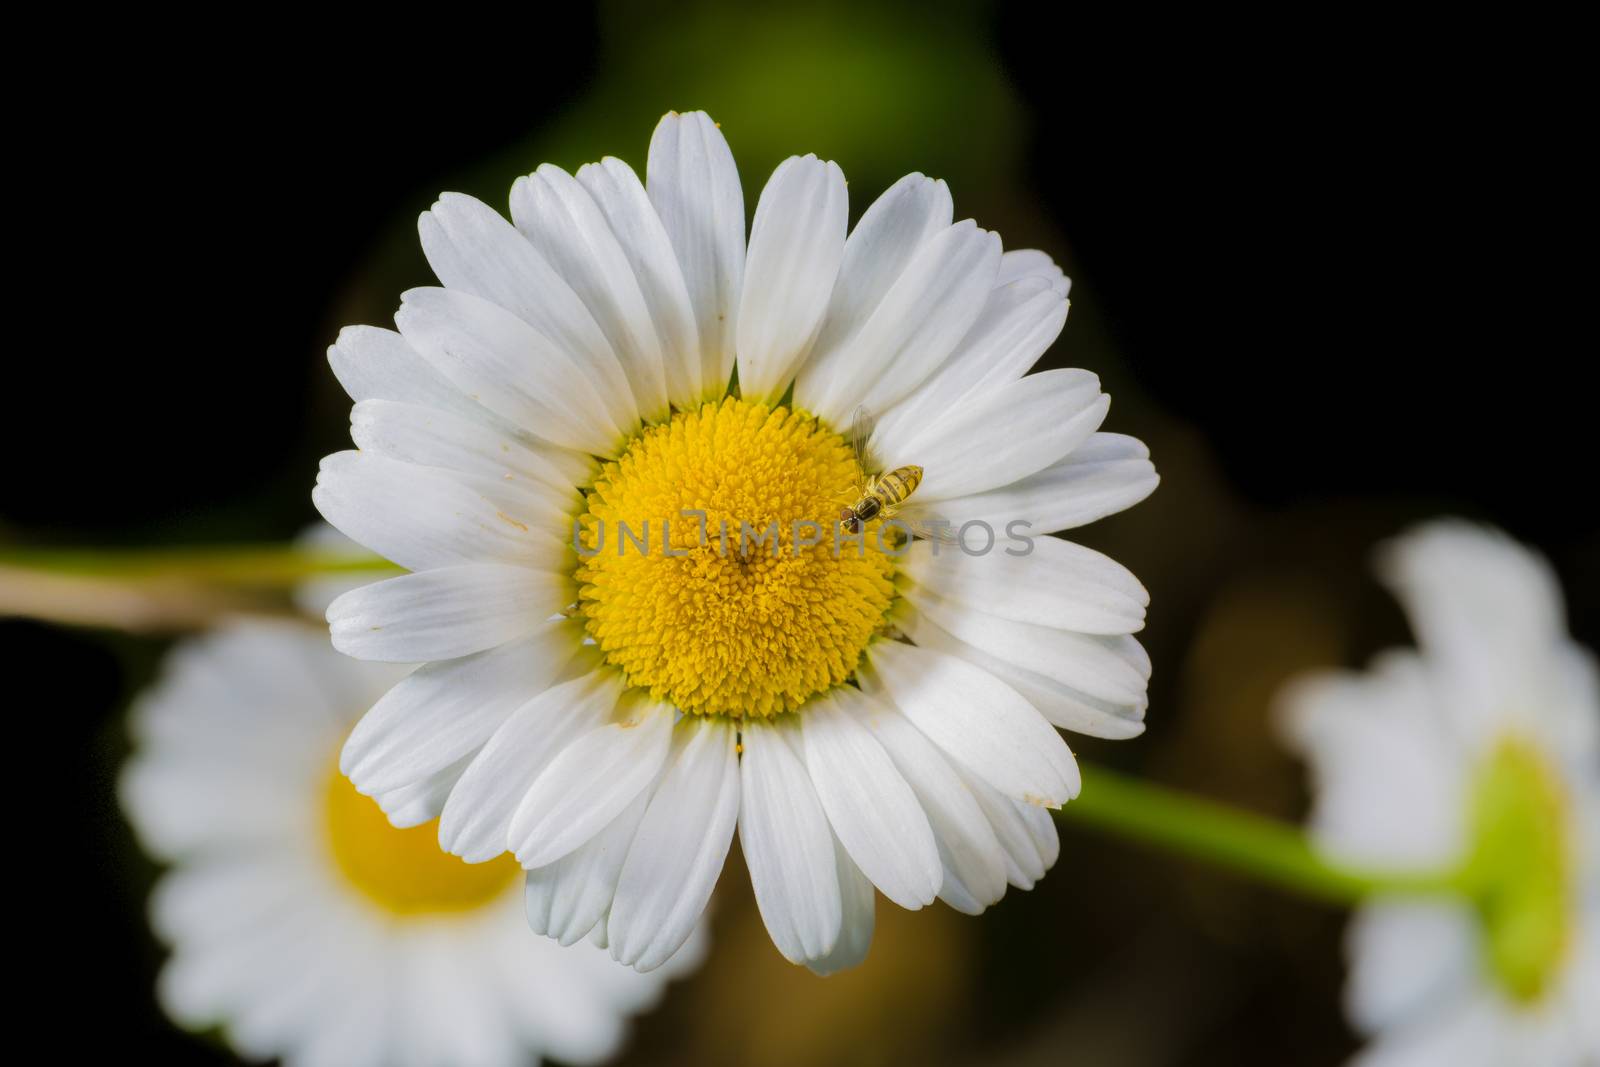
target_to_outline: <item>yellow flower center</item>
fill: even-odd
[[[1496,980],[1515,1000],[1536,1002],[1548,989],[1568,956],[1574,938],[1573,917],[1576,906],[1569,806],[1561,778],[1537,749],[1513,737],[1499,743],[1480,769],[1473,784],[1473,850],[1469,868],[1476,890],[1474,897],[1484,933],[1487,962]]]
[[[846,441],[811,416],[727,398],[643,431],[598,477],[581,520],[580,606],[588,632],[630,683],[688,712],[736,717],[777,715],[850,678],[871,635],[883,627],[893,595],[894,558],[878,544],[879,524],[869,524],[857,541],[837,532],[839,511],[853,501],[863,475]]]
[[[437,821],[409,829],[395,829],[374,800],[362,795],[335,767],[325,790],[325,818],[329,844],[337,869],[356,890],[389,913],[406,916],[469,911],[485,905],[507,891],[522,871],[509,854],[483,864],[470,865],[439,848]]]

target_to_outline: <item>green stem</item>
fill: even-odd
[[[1333,864],[1319,856],[1299,827],[1184,792],[1080,763],[1084,784],[1079,797],[1065,805],[1058,814],[1061,821],[1085,825],[1212,864],[1298,894],[1333,903],[1351,904],[1377,893],[1430,894],[1460,894],[1466,891],[1464,872],[1391,872],[1351,869]]]
[[[137,582],[201,583],[262,588],[291,586],[311,578],[344,575],[358,576],[400,572],[394,565],[372,554],[275,544],[271,545],[188,546],[177,548],[123,549],[56,549],[0,548],[0,566],[61,576]]]

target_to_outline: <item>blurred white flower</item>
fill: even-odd
[[[176,647],[159,682],[137,702],[131,721],[137,748],[120,782],[124,808],[148,851],[173,865],[157,884],[151,904],[152,926],[173,950],[157,984],[160,1001],[174,1020],[193,1028],[221,1025],[230,1043],[247,1057],[332,1067],[526,1064],[542,1054],[582,1064],[600,1061],[618,1049],[627,1016],[655,1002],[669,974],[694,962],[699,938],[668,969],[646,976],[619,966],[592,944],[563,948],[529,933],[523,919],[520,869],[508,858],[472,867],[438,849],[427,784],[378,798],[395,825],[337,771],[337,753],[355,719],[403,671],[359,663],[333,651],[324,634],[302,624],[240,620]]]
[[[946,184],[912,173],[871,204],[851,233],[843,172],[811,155],[786,159],[763,188],[746,243],[743,188],[727,141],[706,114],[666,115],[649,146],[647,183],[614,157],[569,174],[548,164],[513,184],[509,220],[473,198],[447,193],[419,221],[423,249],[444,287],[407,291],[393,331],[349,327],[329,355],[351,398],[354,450],[325,458],[314,497],[323,516],[353,539],[413,572],[339,597],[328,612],[335,646],[358,658],[426,664],[388,694],[352,734],[341,765],[364,793],[413,790],[441,813],[441,844],[473,862],[513,851],[526,868],[533,927],[567,943],[598,929],[617,959],[645,970],[665,961],[694,927],[738,831],[762,918],[784,957],[827,972],[860,961],[872,939],[875,888],[907,909],[942,900],[972,914],[1043,876],[1059,850],[1049,812],[1078,793],[1078,767],[1055,727],[1116,739],[1141,733],[1150,663],[1138,640],[1148,596],[1132,573],[1099,553],[1041,535],[1082,525],[1143,500],[1158,480],[1140,441],[1099,430],[1110,402],[1086,370],[1027,372],[1063,329],[1069,282],[1041,251],[1002,252],[999,236],[954,218]],[[967,524],[981,559],[919,541],[900,560],[880,548],[838,550],[829,535],[868,476],[907,466],[923,471],[902,515]],[[859,406],[880,414],[860,464],[845,436]],[[1031,554],[1009,553],[1012,525],[1038,538]],[[623,551],[623,523],[648,546]],[[774,540],[742,547],[744,527]]]
[[[1310,764],[1316,799],[1310,825],[1317,845],[1336,863],[1395,872],[1461,869],[1471,898],[1383,897],[1363,905],[1350,928],[1348,1010],[1353,1023],[1374,1041],[1356,1060],[1363,1067],[1568,1067],[1600,1063],[1600,699],[1593,658],[1567,637],[1560,591],[1547,562],[1499,532],[1452,520],[1421,527],[1386,546],[1380,557],[1382,577],[1401,599],[1420,642],[1419,652],[1387,652],[1365,673],[1340,673],[1306,679],[1285,694],[1285,733]]]

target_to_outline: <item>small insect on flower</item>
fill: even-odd
[[[876,518],[889,519],[913,494],[923,478],[923,467],[915,465],[904,465],[877,475],[868,473],[867,442],[872,433],[875,420],[865,407],[858,407],[853,414],[851,437],[857,463],[864,480],[859,489],[855,503],[841,510],[839,520],[841,529],[852,534],[859,533],[864,524]]]

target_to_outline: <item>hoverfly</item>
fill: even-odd
[[[864,524],[878,518],[890,518],[900,509],[916,490],[923,477],[923,467],[915,465],[905,465],[880,474],[868,474],[867,442],[873,432],[874,420],[864,407],[857,407],[852,420],[851,439],[857,463],[863,474],[864,481],[859,489],[855,503],[843,509],[839,516],[840,528],[851,534],[859,533]]]

